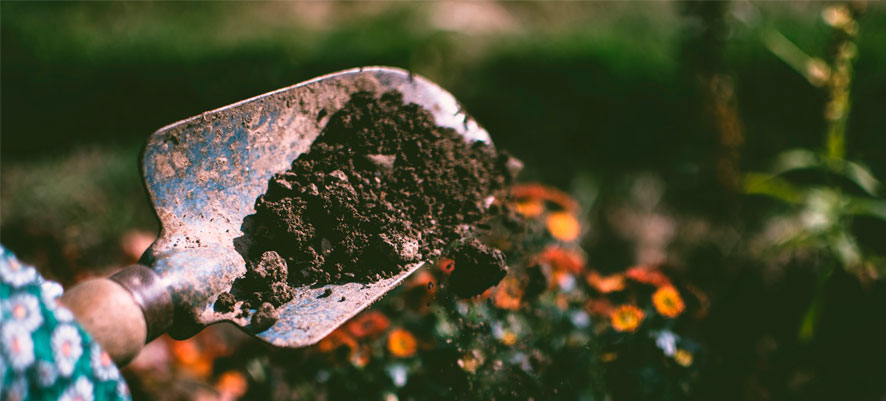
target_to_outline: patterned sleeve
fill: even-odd
[[[130,400],[129,391],[118,370],[107,354],[74,319],[71,311],[59,305],[57,300],[64,290],[58,283],[44,280],[33,267],[23,265],[6,249],[0,246],[0,400],[37,400],[92,401]]]

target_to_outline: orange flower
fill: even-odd
[[[190,339],[179,341],[174,340],[170,337],[166,336],[163,337],[169,350],[175,361],[176,365],[184,371],[200,378],[207,379],[212,371],[212,366],[214,362],[218,357],[231,354],[232,349],[221,336],[217,327],[209,327]]]
[[[580,224],[574,215],[564,212],[553,212],[548,215],[546,222],[548,230],[553,237],[559,240],[568,242],[577,239],[581,230]]]
[[[516,212],[527,218],[532,218],[536,217],[540,215],[544,212],[544,202],[540,199],[531,198],[517,201],[514,205]]]
[[[657,269],[644,266],[635,266],[630,268],[625,272],[625,276],[630,279],[638,282],[652,285],[658,287],[670,285],[670,281],[667,276],[666,276]]]
[[[517,335],[513,332],[509,330],[503,334],[501,339],[500,340],[502,343],[508,346],[512,346],[516,343],[518,339]]]
[[[178,363],[179,367],[197,377],[203,378],[207,378],[211,372],[213,356],[206,353],[198,343],[196,337],[181,341],[171,341],[171,347],[172,353]]]
[[[519,201],[523,200],[532,199],[546,200],[556,204],[568,212],[575,212],[579,209],[577,202],[567,194],[555,188],[550,187],[537,184],[520,184],[512,187],[511,191],[511,195]]]
[[[371,337],[382,333],[389,327],[390,323],[389,319],[381,313],[376,311],[367,311],[352,319],[347,323],[346,328],[347,331],[356,338]]]
[[[569,306],[569,300],[567,296],[563,293],[558,293],[555,299],[555,303],[558,309],[562,310],[560,311],[565,311]]]
[[[519,280],[511,276],[507,276],[498,286],[496,286],[493,295],[493,305],[501,309],[510,310],[517,310],[521,305],[523,290],[519,281]]]
[[[172,352],[176,359],[180,364],[187,365],[197,362],[200,357],[201,352],[197,344],[196,340],[188,339],[187,340],[177,341],[172,341],[171,344]]]
[[[644,318],[644,313],[634,305],[626,304],[618,307],[610,313],[611,324],[615,330],[625,332],[632,332],[636,330],[642,322]]]
[[[403,358],[413,356],[417,349],[417,342],[414,336],[409,331],[399,328],[391,331],[388,337],[387,345],[388,349],[394,356]]]
[[[685,308],[684,303],[677,290],[672,286],[665,286],[658,289],[652,296],[653,303],[656,309],[661,315],[674,318],[681,314]]]
[[[232,400],[238,399],[246,393],[248,384],[246,379],[240,372],[234,371],[227,371],[221,375],[217,381],[215,386],[221,396],[221,399]]]
[[[483,365],[485,359],[483,354],[478,350],[472,350],[474,351],[464,353],[461,358],[457,362],[458,366],[468,373],[476,373],[477,369]]]
[[[562,247],[550,246],[537,257],[539,263],[547,264],[556,270],[565,270],[574,274],[580,274],[585,267],[585,261],[582,255],[574,251]]]
[[[674,360],[680,365],[684,367],[690,366],[693,362],[693,355],[688,351],[684,349],[677,349],[673,356]]]
[[[607,276],[602,276],[595,271],[591,271],[586,277],[586,280],[589,285],[601,293],[608,293],[623,290],[625,287],[625,282],[623,274],[615,274]]]
[[[372,350],[370,346],[366,344],[362,345],[351,355],[350,360],[353,365],[357,367],[364,367],[370,362],[372,354]]]

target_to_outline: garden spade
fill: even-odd
[[[229,292],[235,280],[246,273],[245,253],[252,240],[244,234],[257,197],[266,191],[270,177],[287,169],[295,158],[309,150],[330,117],[357,91],[380,93],[393,90],[401,91],[405,101],[420,104],[434,115],[437,125],[453,128],[469,141],[491,141],[486,131],[467,115],[452,95],[425,78],[392,67],[368,67],[338,72],[252,98],[163,127],[148,138],[139,163],[144,183],[161,226],[160,234],[136,265],[126,267],[107,279],[92,279],[79,284],[63,294],[62,301],[118,363],[124,364],[137,355],[145,343],[168,331],[176,340],[190,337],[207,325],[226,321],[275,346],[300,347],[316,343],[344,322],[373,303],[423,264],[414,262],[395,276],[370,283],[351,283],[296,288],[295,298],[278,308],[279,320],[265,331],[254,330],[248,315],[215,312],[213,305],[220,293]]]

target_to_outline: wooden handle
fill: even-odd
[[[167,289],[154,271],[146,266],[132,265],[123,269],[108,279],[95,279],[84,281],[65,292],[60,299],[61,303],[71,310],[79,322],[103,348],[120,367],[136,357],[145,343],[165,332],[171,325],[174,313],[172,299]]]
[[[131,293],[117,282],[105,278],[87,280],[66,291],[60,299],[61,303],[72,311],[78,321],[104,349],[118,365],[122,366],[134,358],[144,346],[147,336],[147,325],[144,314]]]

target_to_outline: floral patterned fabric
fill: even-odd
[[[64,290],[58,283],[44,280],[33,267],[23,265],[7,250],[0,245],[0,400],[44,400],[89,401],[130,400],[129,390],[111,359],[91,338],[87,332],[75,322],[71,312],[58,304],[57,300]]]

